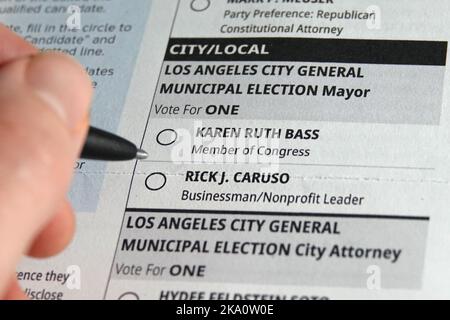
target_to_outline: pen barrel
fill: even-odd
[[[118,136],[96,128],[90,127],[88,135],[84,147],[82,151],[81,158],[86,159],[95,160],[118,161],[132,160],[136,158],[137,152],[138,150],[136,146],[130,142]]]

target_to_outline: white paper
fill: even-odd
[[[136,142],[151,154],[148,160],[135,163],[99,163],[80,160],[70,196],[77,211],[77,235],[71,247],[60,256],[46,261],[25,260],[17,275],[30,297],[38,299],[352,299],[449,298],[450,237],[449,138],[448,84],[446,63],[450,5],[447,1],[334,0],[330,1],[113,0],[64,2],[0,1],[0,20],[43,49],[62,49],[75,56],[85,65],[96,86],[92,123]]]

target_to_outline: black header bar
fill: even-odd
[[[445,66],[448,42],[428,41],[369,40],[339,39],[287,38],[172,38],[169,42],[165,58],[166,61],[275,61],[341,63],[409,65],[424,65]]]

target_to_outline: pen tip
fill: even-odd
[[[148,158],[148,153],[145,151],[141,149],[138,149],[136,156],[137,159],[140,160],[144,160]]]

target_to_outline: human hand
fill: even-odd
[[[13,299],[25,298],[15,278],[15,268],[24,254],[34,257],[42,258],[57,254],[69,244],[74,231],[74,217],[71,207],[66,198],[75,162],[79,155],[88,129],[89,109],[92,93],[91,82],[81,67],[73,59],[57,53],[40,53],[32,46],[0,24],[0,272],[0,298]]]

